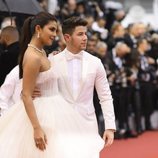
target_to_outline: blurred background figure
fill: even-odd
[[[1,32],[0,41],[0,43],[2,47],[1,52],[2,50],[0,57],[0,85],[2,85],[4,81],[7,74],[16,66],[18,62],[19,48],[19,33],[16,27],[10,26],[6,26],[8,27],[3,28]]]
[[[97,21],[96,21],[92,24],[92,28],[94,32],[95,31],[99,33],[100,37],[100,39],[105,41],[107,39],[108,35],[108,30],[104,27],[106,27],[106,21],[104,17],[99,17],[98,16]]]
[[[87,46],[87,52],[88,52],[93,55],[96,56],[96,52],[97,40],[93,38],[89,38],[91,39],[88,39]]]
[[[150,118],[153,111],[153,94],[154,84],[153,84],[156,79],[155,72],[156,71],[153,65],[155,64],[155,60],[147,55],[147,51],[149,50],[149,44],[147,40],[145,39],[140,39],[138,42],[137,52],[136,52],[138,56],[139,68],[138,76],[140,83],[140,92],[141,98],[142,112],[145,119],[145,130],[152,130],[152,128]]]
[[[9,18],[11,17],[5,17],[2,21],[1,25],[1,29],[6,28],[4,27],[11,26],[16,27],[16,21],[15,17]]]
[[[116,24],[115,22],[111,28],[111,29],[107,42],[109,51],[110,50],[118,43],[116,42],[121,42],[122,40],[122,43],[125,39],[125,29],[122,25],[121,23],[116,22]]]

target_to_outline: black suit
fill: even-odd
[[[120,111],[119,108],[119,100],[120,88],[121,88],[118,82],[118,84],[115,83],[115,81],[111,84],[113,85],[110,85],[111,90],[114,101],[114,108],[116,116],[116,119],[118,119],[120,115],[119,112]],[[107,75],[109,79],[111,77],[109,76],[117,73],[115,72],[119,72],[119,68],[118,67],[115,63],[113,59],[113,55],[112,51],[111,51],[107,53],[107,60],[106,58],[107,70],[108,74]]]
[[[10,45],[6,48],[3,50],[2,51],[0,58],[0,86],[2,85],[4,81],[7,74],[16,66],[18,62],[19,48],[19,44],[20,43],[16,42]]]
[[[108,69],[113,73],[117,70],[119,70],[118,66],[116,65],[113,59],[113,55],[112,51],[110,51],[107,53],[106,64],[108,65]]]
[[[116,37],[114,38],[111,34],[108,38],[107,42],[108,48],[109,52],[110,51],[115,47],[118,42],[125,42],[124,37]]]
[[[155,78],[154,70],[152,66],[152,65],[147,64],[148,62],[147,57],[149,56],[145,55],[141,55],[139,54],[141,53],[137,52],[139,55],[139,65],[140,65],[138,74],[138,78],[140,82],[140,86],[141,102],[142,109],[145,119],[145,125],[147,130],[151,128],[150,117],[153,111],[153,91],[154,87],[153,82]]]
[[[125,34],[124,40],[127,45],[131,48],[136,48],[137,46],[137,39],[135,38],[136,39],[132,39],[132,38],[129,34]]]

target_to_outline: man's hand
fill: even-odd
[[[109,147],[108,146],[112,145],[114,138],[114,130],[110,129],[108,129],[104,131],[103,138],[105,142],[105,147]]]
[[[40,97],[41,96],[41,92],[39,88],[37,87],[36,86],[33,92],[32,97],[34,100],[36,97]]]

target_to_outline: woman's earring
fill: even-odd
[[[40,35],[38,31],[37,38],[40,38]]]

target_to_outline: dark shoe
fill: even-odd
[[[158,129],[156,129],[152,127],[147,127],[146,130],[149,131],[157,131]]]
[[[126,131],[125,136],[127,138],[134,138],[138,136],[138,133],[135,131]]]
[[[117,139],[121,139],[125,138],[125,135],[126,131],[124,130],[118,130],[120,131],[116,131],[114,135],[114,138]]]
[[[140,135],[145,131],[141,129],[140,129],[138,130],[137,131],[138,135]]]

